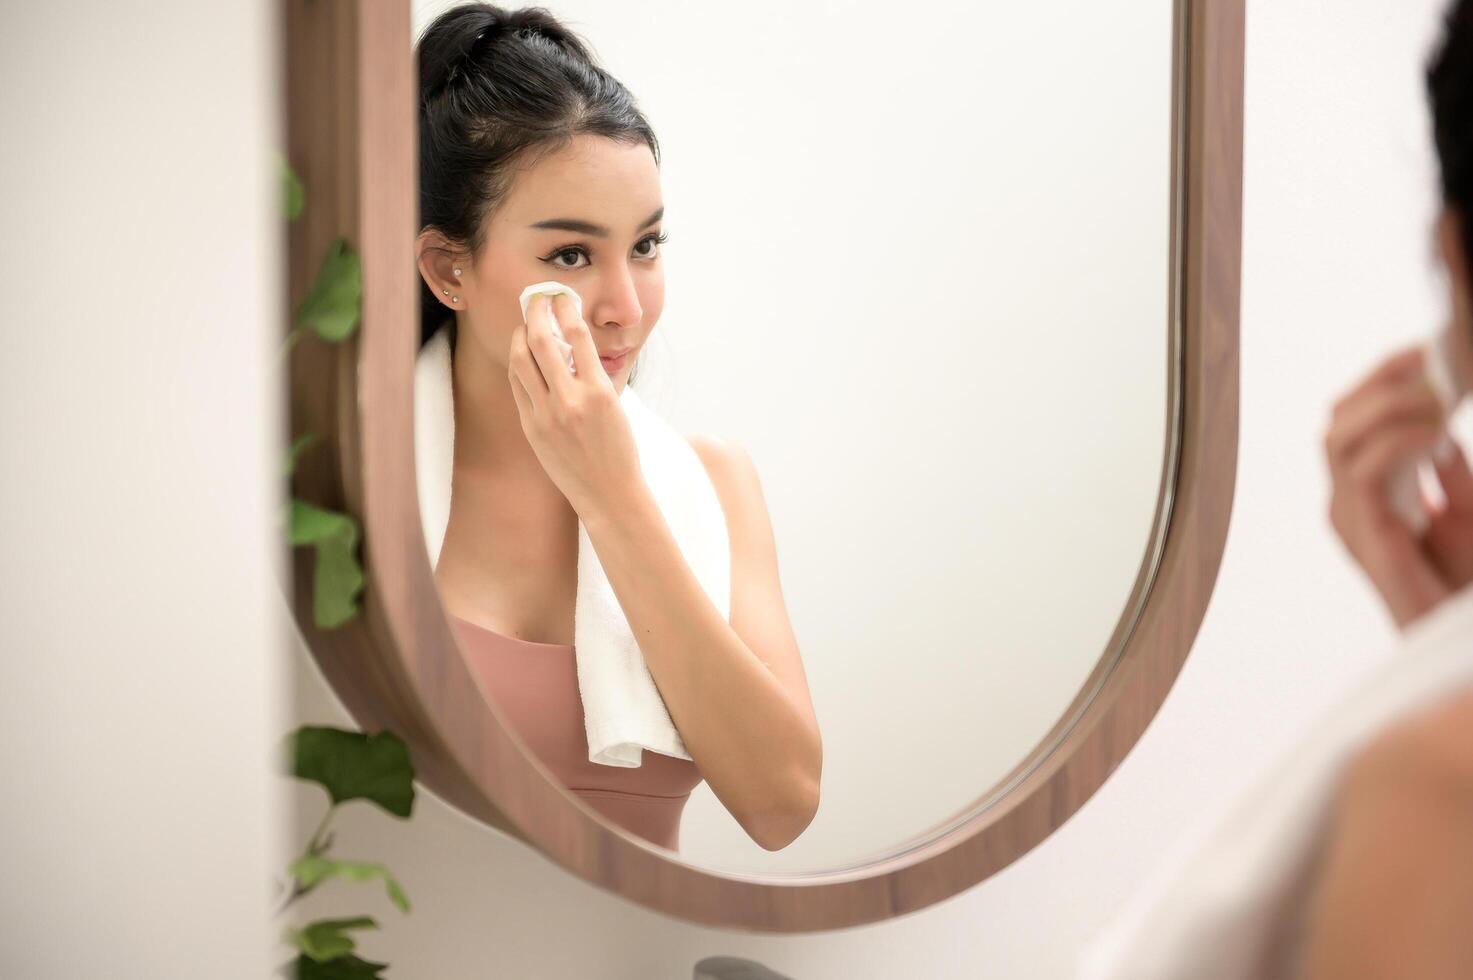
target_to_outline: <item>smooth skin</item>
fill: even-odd
[[[709,473],[725,514],[731,545],[731,613],[724,619],[693,574],[649,490],[619,398],[632,365],[663,311],[665,283],[656,237],[663,214],[658,169],[648,146],[581,134],[565,147],[519,170],[501,207],[488,218],[484,248],[474,256],[458,250],[431,228],[417,242],[420,272],[442,302],[456,312],[458,336],[453,369],[455,439],[450,516],[435,579],[449,612],[501,634],[546,643],[572,644],[579,520],[583,522],[673,721],[704,780],[749,836],[768,851],[786,847],[809,825],[818,807],[822,757],[820,734],[799,651],[782,596],[773,528],[755,466],[745,449],[711,436],[687,437]],[[583,300],[583,318],[567,296],[532,298],[524,324],[518,299],[525,286],[552,278],[573,287]],[[610,376],[598,354],[631,348]],[[555,315],[569,346],[559,344],[550,327]],[[578,372],[569,374],[564,357],[570,349]],[[536,227],[569,218],[578,226]]]
[[[1304,975],[1311,980],[1436,980],[1473,977],[1473,691],[1455,692],[1380,733],[1352,759],[1340,784],[1317,895],[1310,912]],[[1395,465],[1434,446],[1442,429],[1437,397],[1423,379],[1420,352],[1406,348],[1387,358],[1335,404],[1324,445],[1333,485],[1329,516],[1337,534],[1379,592],[1398,628],[1403,629],[1473,582],[1473,473],[1460,446],[1435,466],[1447,505],[1435,508],[1427,531],[1415,536],[1393,515],[1385,487]],[[1470,281],[1458,214],[1447,210],[1438,222],[1438,241],[1449,276],[1458,369],[1473,379],[1473,320],[1470,316]]]

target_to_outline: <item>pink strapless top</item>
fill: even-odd
[[[624,768],[590,762],[573,646],[526,641],[505,636],[451,614],[450,618],[467,662],[478,684],[543,764],[570,790],[611,822],[655,844],[677,851],[680,817],[692,790],[703,780],[694,762],[644,750],[640,767]]]

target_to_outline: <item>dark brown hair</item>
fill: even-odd
[[[1426,78],[1444,202],[1462,218],[1463,244],[1467,261],[1473,264],[1473,1],[1455,0],[1446,11],[1443,36],[1427,70]]]

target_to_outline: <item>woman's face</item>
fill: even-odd
[[[660,242],[663,207],[658,170],[650,148],[643,143],[626,144],[598,136],[580,135],[564,148],[517,175],[504,202],[489,219],[482,252],[469,270],[463,267],[459,331],[505,368],[514,330],[522,321],[519,298],[526,285],[553,279],[572,287],[582,299],[582,311],[600,355],[628,351],[616,361],[602,361],[617,390],[622,392],[636,358],[663,310],[665,284]]]
[[[1449,209],[1443,211],[1437,226],[1438,240],[1448,277],[1451,311],[1453,319],[1453,355],[1459,372],[1466,381],[1473,385],[1473,280],[1470,276],[1470,256],[1466,254],[1462,219],[1455,210]]]

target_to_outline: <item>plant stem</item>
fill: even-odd
[[[303,887],[299,882],[295,882],[292,891],[285,897],[274,911],[272,916],[279,916],[296,900],[306,894],[312,889]]]
[[[335,809],[336,804],[331,802],[310,839],[306,856],[315,856],[321,853],[325,843],[320,840]]]
[[[336,803],[330,803],[308,842],[307,848],[302,857],[310,857],[319,856],[326,848],[328,842],[322,839],[330,819],[336,807]],[[293,886],[272,915],[279,915],[296,900],[311,891],[314,886],[305,887],[293,877]]]

